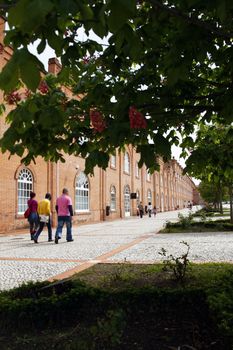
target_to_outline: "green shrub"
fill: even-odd
[[[189,261],[188,256],[190,248],[189,243],[183,241],[179,243],[186,245],[184,246],[187,246],[187,250],[186,253],[182,254],[181,256],[175,257],[171,254],[167,256],[167,251],[163,248],[162,247],[161,252],[158,253],[166,259],[163,261],[164,267],[164,271],[168,271],[169,270],[173,272],[174,276],[175,279],[179,282],[183,282],[185,278],[188,266],[190,262]]]
[[[215,317],[217,321],[219,327],[221,331],[233,341],[233,271],[230,270],[222,275],[215,283],[214,287],[210,288],[207,293],[208,295],[207,299],[209,304],[209,306]]]
[[[189,212],[188,216],[184,216],[183,214],[179,213],[178,216],[179,220],[178,222],[181,226],[182,228],[186,228],[190,227],[193,220],[193,216],[191,212]]]

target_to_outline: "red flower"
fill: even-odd
[[[84,58],[83,56],[83,64],[88,64],[90,60],[90,57],[85,56]]]
[[[25,97],[28,98],[29,98],[32,94],[31,90],[27,89],[25,91]]]
[[[145,129],[147,127],[147,123],[145,117],[138,111],[137,110],[134,106],[131,106],[129,110],[130,128],[133,129]]]
[[[46,82],[45,81],[41,81],[39,85],[38,90],[43,94],[47,94],[49,92],[49,88]]]
[[[97,111],[92,111],[94,110],[90,111],[90,115],[91,123],[95,131],[99,132],[101,133],[105,128],[106,130],[106,124],[101,113]]]
[[[7,95],[5,95],[5,99],[9,105],[17,104],[21,99],[21,97],[19,93],[20,92],[14,91],[13,91]]]

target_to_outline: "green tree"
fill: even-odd
[[[9,150],[13,154],[21,156],[28,150],[23,160],[26,164],[39,155],[54,161],[62,159],[63,152],[82,156],[86,158],[86,171],[91,172],[96,164],[104,168],[108,165],[109,154],[131,143],[141,155],[140,166],[144,162],[152,171],[157,167],[155,161],[157,154],[169,159],[171,145],[178,142],[176,134],[177,130],[189,135],[193,132],[195,123],[200,119],[209,121],[217,114],[222,123],[231,123],[233,102],[232,96],[233,56],[232,44],[233,28],[232,18],[233,10],[233,2],[226,0],[148,0],[144,1],[128,0],[17,0],[0,1],[0,6],[9,26],[5,40],[5,45],[11,45],[15,53],[0,74],[0,87],[9,95],[8,99],[17,106],[8,116],[9,128],[0,142],[3,151]],[[56,79],[48,76],[47,89],[39,89],[41,64],[36,57],[29,52],[28,47],[32,43],[36,44],[38,53],[43,53],[47,44],[54,49],[62,64],[62,70]],[[32,92],[30,98],[22,102],[13,95],[20,83],[26,84]],[[62,84],[71,87],[75,96],[83,96],[67,100],[61,89]],[[100,38],[109,38],[105,47],[89,36],[90,30]],[[86,41],[80,33],[82,27],[87,35]]]
[[[214,185],[218,194],[219,203],[222,204],[223,196],[223,190],[225,186],[228,188],[230,198],[231,218],[231,222],[233,222],[233,208],[232,204],[233,174],[233,125],[227,126],[221,124],[215,123],[212,125],[201,125],[194,144],[192,141],[192,148],[191,153],[186,162],[186,166],[185,171],[190,175],[210,183]],[[182,146],[187,146],[190,140],[186,140]],[[222,211],[221,206],[220,209]]]
[[[223,187],[222,190],[222,197],[221,194],[221,188],[219,188],[219,184],[216,184],[212,182],[206,180],[204,181],[203,181],[199,184],[198,189],[202,198],[208,203],[213,203],[213,205],[219,209],[221,206],[220,202],[221,198],[221,196],[224,201],[228,201],[229,199],[228,191],[226,187]]]

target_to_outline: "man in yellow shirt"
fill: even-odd
[[[38,205],[39,223],[39,227],[33,237],[34,241],[34,243],[38,243],[38,238],[41,232],[42,232],[45,225],[46,223],[48,230],[48,240],[49,242],[53,241],[52,236],[52,231],[50,217],[51,211],[50,207],[51,195],[50,193],[46,193],[45,197],[46,198],[41,201],[40,201]]]

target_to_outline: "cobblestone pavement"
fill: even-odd
[[[176,221],[179,213],[187,214],[190,210],[184,209],[179,211],[159,213],[154,217],[150,218],[145,215],[142,219],[135,217],[122,220],[77,226],[73,228],[74,242],[67,243],[65,239],[65,228],[62,239],[56,244],[47,241],[47,232],[45,228],[39,238],[39,245],[29,239],[29,233],[4,235],[0,235],[0,290],[6,290],[20,285],[25,282],[32,281],[38,281],[59,279],[67,277],[99,262],[121,262],[150,263],[161,260],[159,253],[163,247],[170,254],[177,256],[187,249],[181,242],[185,240],[190,246],[189,257],[191,261],[199,262],[210,261],[224,261],[233,262],[233,233],[199,233],[177,234],[157,234],[167,220]]]

